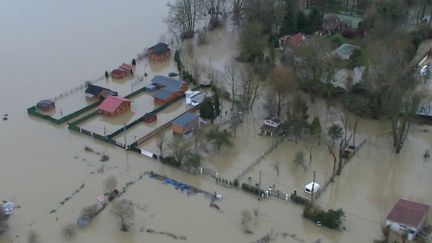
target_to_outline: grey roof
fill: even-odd
[[[152,84],[163,85],[161,86],[169,87],[173,88],[178,89],[181,87],[184,82],[179,80],[169,78],[169,77],[164,76],[160,75],[155,75],[151,81]]]
[[[345,43],[338,47],[335,51],[341,58],[347,57],[349,58],[353,53],[356,49],[359,49],[359,47],[354,45],[348,44]]]
[[[156,91],[152,94],[154,98],[155,97],[164,100],[174,93],[180,91],[179,89],[169,87],[165,87]]]
[[[173,124],[178,125],[183,127],[184,126],[190,122],[196,119],[198,119],[198,115],[197,115],[194,113],[190,113],[188,112],[179,117],[173,121]]]
[[[42,100],[38,102],[36,106],[39,108],[48,108],[55,105],[56,104],[52,101],[48,100]]]
[[[159,43],[149,48],[149,52],[152,53],[156,53],[154,54],[160,55],[165,53],[171,51],[171,50],[166,43]]]
[[[100,86],[89,84],[87,87],[87,89],[85,91],[86,94],[89,94],[97,96],[99,94],[104,90],[106,90],[106,88]]]

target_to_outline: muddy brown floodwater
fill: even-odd
[[[113,243],[118,242],[250,242],[261,238],[270,232],[274,232],[275,242],[315,242],[318,238],[323,242],[369,242],[380,237],[380,225],[396,200],[403,197],[431,204],[432,198],[429,186],[432,182],[432,161],[423,161],[422,154],[427,149],[431,149],[432,128],[427,126],[414,126],[400,155],[393,154],[385,122],[361,120],[359,139],[368,139],[366,145],[345,168],[342,175],[327,190],[317,202],[324,208],[343,208],[346,212],[345,231],[339,232],[319,227],[301,217],[302,207],[277,199],[258,201],[255,196],[218,186],[209,177],[189,175],[151,160],[70,132],[63,126],[55,126],[26,115],[26,109],[41,99],[57,96],[61,92],[80,85],[86,80],[96,78],[123,62],[129,62],[139,52],[160,40],[170,41],[163,19],[167,14],[166,1],[132,0],[122,3],[110,0],[99,2],[81,0],[61,2],[53,0],[33,1],[0,1],[0,56],[1,85],[0,94],[0,115],[8,114],[8,120],[0,122],[0,199],[13,201],[20,206],[8,221],[10,229],[0,237],[0,242],[26,242],[26,234],[33,229],[40,235],[41,242],[66,242],[61,233],[62,226],[76,221],[81,208],[95,203],[95,198],[102,190],[102,182],[110,175],[116,175],[121,186],[138,178],[142,172],[151,170],[211,192],[216,191],[224,195],[224,200],[218,203],[222,210],[217,211],[209,207],[209,201],[200,195],[188,196],[161,182],[145,176],[130,187],[124,197],[135,202],[135,222],[131,231],[127,233],[120,232],[116,221],[109,208],[103,212],[85,229],[79,230],[73,242]],[[262,171],[264,185],[274,184],[283,191],[302,190],[303,185],[311,180],[311,171],[316,169],[319,181],[323,181],[330,172],[330,158],[324,146],[314,145],[311,150],[304,142],[296,144],[287,140],[248,174],[253,182],[257,181],[258,171]],[[270,137],[257,137],[257,130],[266,114],[259,104],[254,116],[246,115],[234,141],[234,146],[217,152],[210,146],[203,165],[218,171],[226,178],[233,178],[273,142]],[[209,43],[194,50],[193,54],[183,57],[190,63],[194,60],[221,71],[226,60],[235,56],[236,30],[229,26],[209,34]],[[253,225],[254,235],[246,235],[240,229],[240,213],[245,208],[257,211],[258,218]],[[306,172],[292,166],[293,155],[300,150],[313,152],[312,168]],[[152,75],[172,72],[174,65],[172,59],[168,65],[150,65],[145,61],[139,63],[141,69]],[[318,101],[311,109],[329,126],[335,118],[334,114],[328,115]],[[151,106],[144,95],[136,98],[139,103],[127,120]],[[163,111],[161,116],[167,119],[185,109],[180,105]],[[109,155],[109,161],[101,162],[100,155],[84,151],[84,146],[90,146],[94,151]],[[76,109],[74,101],[84,102],[72,97],[70,102],[63,101],[65,109]],[[163,234],[148,233],[147,229],[186,237],[186,241]],[[155,150],[154,140],[141,145],[150,150]],[[148,133],[148,128],[141,125],[134,129],[139,133]],[[280,175],[275,175],[274,163],[280,163]],[[128,93],[132,80],[127,80],[123,93]],[[112,122],[114,130],[122,123],[121,116],[118,122]],[[70,194],[75,196],[61,204]],[[132,134],[127,133],[128,141],[132,140]],[[86,124],[92,126],[93,119]]]

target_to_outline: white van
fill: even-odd
[[[312,182],[308,184],[307,184],[304,189],[304,191],[308,194],[312,194],[312,190],[313,188],[313,193],[315,193],[319,190],[320,186],[318,183],[314,183]]]

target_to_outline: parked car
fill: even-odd
[[[320,186],[318,183],[314,183],[312,182],[308,184],[307,184],[304,189],[304,191],[308,194],[312,194],[312,187],[313,189],[313,193],[315,193],[319,190]]]
[[[170,77],[174,77],[178,76],[178,74],[174,72],[171,72],[167,75]]]

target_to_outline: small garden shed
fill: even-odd
[[[145,123],[152,123],[156,121],[157,121],[157,115],[153,113],[148,113],[144,115],[142,119]]]
[[[36,105],[37,109],[41,110],[42,111],[47,112],[52,110],[55,109],[55,105],[54,101],[48,100],[43,100],[39,101]]]
[[[199,119],[198,115],[194,113],[189,112],[182,115],[173,121],[173,125],[172,127],[174,136],[175,135],[184,137],[188,134],[192,134],[199,129]]]

